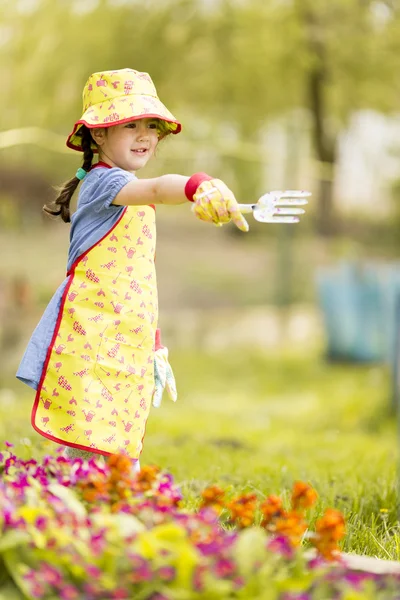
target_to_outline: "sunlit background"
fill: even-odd
[[[183,124],[182,133],[161,143],[155,158],[139,176],[204,171],[227,182],[240,202],[254,202],[267,190],[306,189],[313,193],[306,214],[297,225],[260,224],[249,216],[250,232],[245,235],[229,225],[219,228],[197,221],[187,205],[157,209],[158,242],[157,257],[161,326],[181,395],[176,406],[165,405],[150,420],[143,458],[166,465],[185,478],[239,477],[232,483],[257,477],[266,479],[277,469],[279,486],[300,475],[317,479],[316,485],[344,479],[350,471],[362,482],[366,464],[388,469],[375,509],[394,509],[396,444],[394,375],[396,326],[395,304],[400,288],[400,9],[396,0],[2,0],[0,22],[0,157],[0,365],[1,438],[47,450],[53,448],[30,429],[29,414],[34,393],[13,378],[24,348],[48,301],[64,277],[70,226],[43,217],[41,207],[54,193],[53,188],[73,176],[82,156],[66,148],[65,141],[80,113],[82,89],[91,72],[129,67],[150,73],[162,101]],[[257,457],[255,471],[248,470],[252,455]],[[199,449],[208,453],[202,464]],[[358,436],[355,450],[350,435]]]

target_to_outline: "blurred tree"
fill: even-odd
[[[310,116],[309,125],[313,137],[320,184],[317,220],[319,232],[326,234],[331,231],[334,217],[332,191],[339,133],[352,113],[365,107],[384,111],[399,110],[400,17],[397,2],[388,0],[218,0],[207,2],[200,0],[2,0],[3,9],[0,26],[0,72],[3,84],[0,105],[3,129],[31,125],[43,126],[66,135],[81,111],[81,94],[84,81],[91,72],[128,66],[150,72],[163,100],[178,115],[185,115],[189,125],[186,130],[193,139],[212,143],[217,138],[234,139],[241,148],[241,156],[233,156],[225,161],[225,168],[234,175],[240,197],[251,199],[260,188],[261,159],[251,155],[266,123],[278,115],[289,115],[298,107],[305,108]],[[38,153],[35,160],[48,160],[48,155]]]
[[[354,111],[366,108],[387,112],[398,110],[400,103],[400,60],[400,12],[396,2],[381,0],[295,0],[281,1],[249,0],[240,3],[226,0],[218,4],[219,9],[205,16],[199,28],[205,34],[196,41],[195,53],[202,57],[203,67],[191,89],[195,96],[190,100],[211,113],[235,123],[241,141],[252,139],[266,120],[299,106],[307,109],[310,115],[310,125],[317,161],[317,175],[319,182],[317,222],[318,232],[328,235],[334,229],[333,184],[339,134]],[[247,163],[240,162],[243,172],[241,180],[250,183]]]
[[[333,199],[332,195],[338,138],[350,115],[359,109],[370,108],[384,111],[399,110],[399,60],[400,42],[399,29],[400,15],[391,3],[374,0],[332,0],[328,3],[323,0],[293,0],[293,10],[301,25],[302,36],[295,57],[304,56],[301,66],[306,105],[312,115],[312,132],[315,150],[319,164],[319,177],[320,185],[317,224],[320,234],[330,234],[334,228]]]

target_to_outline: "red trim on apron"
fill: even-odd
[[[65,445],[65,440],[55,437],[38,428],[35,422],[36,414],[43,382],[47,371],[48,365],[61,324],[65,301],[74,276],[74,272],[77,266],[88,252],[100,243],[106,237],[111,233],[120,222],[124,215],[128,207],[125,207],[121,215],[117,221],[104,236],[76,259],[66,276],[70,278],[63,293],[56,323],[51,342],[48,349],[34,403],[31,414],[31,425],[38,433],[52,441]],[[89,450],[87,446],[83,446],[78,444],[68,443],[69,446],[96,453],[108,456],[112,454],[104,451],[100,451],[94,448]]]
[[[60,444],[81,449],[90,452],[106,456],[113,454],[104,449],[99,449],[93,446],[88,446],[88,444],[79,444],[59,437],[43,430],[36,424],[40,420],[37,414],[39,404],[42,399],[43,386],[45,382],[51,358],[55,349],[56,341],[61,329],[66,301],[71,285],[74,281],[75,271],[80,262],[84,259],[87,254],[97,246],[106,238],[111,235],[112,231],[119,225],[126,212],[129,207],[125,207],[117,221],[108,231],[105,235],[77,258],[69,270],[67,274],[69,278],[62,296],[55,326],[50,344],[47,350],[46,357],[44,364],[31,415],[31,423],[33,428],[41,435],[50,440]],[[142,431],[142,442],[145,432],[147,417],[144,422],[144,427]],[[139,457],[132,457],[135,461]]]

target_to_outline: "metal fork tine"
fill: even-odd
[[[275,208],[273,214],[286,215],[295,215],[304,214],[306,210],[299,208]]]
[[[308,200],[304,199],[292,199],[288,198],[286,199],[272,200],[271,203],[275,206],[286,205],[290,205],[299,206],[308,204]]]
[[[273,191],[269,192],[269,194],[279,196],[282,198],[299,198],[308,197],[312,195],[311,192],[309,192],[305,190],[286,190],[282,191]]]
[[[269,223],[298,223],[300,219],[297,217],[291,216],[287,216],[277,217],[269,215],[264,217],[256,212],[254,212],[253,215],[255,219],[256,220],[260,222]]]

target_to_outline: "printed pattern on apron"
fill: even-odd
[[[158,313],[157,289],[154,259],[156,238],[154,206],[130,206],[125,208],[120,219],[100,241],[77,259],[68,274],[69,280],[64,293],[56,326],[46,359],[32,412],[32,426],[42,435],[56,442],[105,455],[124,452],[134,459],[139,457],[154,386],[154,344]]]

